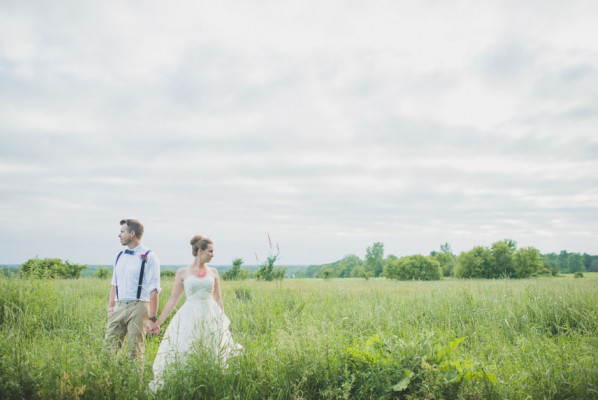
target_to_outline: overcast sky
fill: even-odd
[[[137,217],[147,226],[143,242],[157,253],[163,265],[191,262],[189,239],[199,233],[215,241],[214,265],[226,265],[238,257],[253,265],[270,253],[268,236],[280,247],[281,265],[323,264],[353,253],[363,258],[367,247],[380,240],[385,246],[385,255],[427,254],[447,241],[455,253],[508,238],[546,253],[563,251],[598,253],[598,2],[577,0],[559,1],[275,1],[1,1],[0,7],[0,263],[21,263],[32,257],[56,257],[83,264],[110,264],[121,247],[117,237],[121,218]]]

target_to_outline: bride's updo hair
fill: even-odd
[[[208,238],[204,237],[200,235],[195,235],[195,236],[191,238],[190,243],[192,247],[192,252],[193,256],[197,256],[199,250],[205,250],[208,246],[209,244],[213,244],[213,242]]]

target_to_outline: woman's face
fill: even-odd
[[[214,249],[212,244],[208,244],[208,245],[204,251],[200,249],[198,254],[202,263],[206,263],[210,262],[214,255]]]

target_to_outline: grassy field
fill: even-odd
[[[158,398],[255,399],[348,399],[393,398],[416,399],[598,399],[598,274],[588,274],[580,280],[569,276],[523,280],[445,280],[437,282],[399,282],[382,279],[300,279],[271,283],[251,281],[223,282],[224,307],[232,322],[233,337],[245,347],[243,353],[229,361],[228,368],[223,369],[199,353],[172,375]],[[125,355],[112,356],[103,349],[109,282],[95,279],[34,281],[0,278],[0,399],[54,398],[125,399],[151,398],[146,389],[160,338],[147,339],[145,363],[130,363]],[[172,289],[172,280],[163,280],[162,307]]]

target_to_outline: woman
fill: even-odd
[[[163,386],[163,376],[166,368],[171,364],[184,362],[186,354],[192,351],[194,343],[210,351],[224,364],[229,354],[243,347],[234,343],[229,331],[230,321],[224,312],[221,296],[219,275],[217,269],[206,266],[213,257],[214,253],[213,243],[210,239],[197,235],[191,239],[192,253],[195,258],[192,264],[177,271],[174,286],[170,297],[165,305],[157,322],[159,326],[167,319],[180,299],[184,290],[187,300],[174,316],[165,332],[163,339],[160,345],[153,365],[154,379],[150,384],[150,389],[155,392]]]

